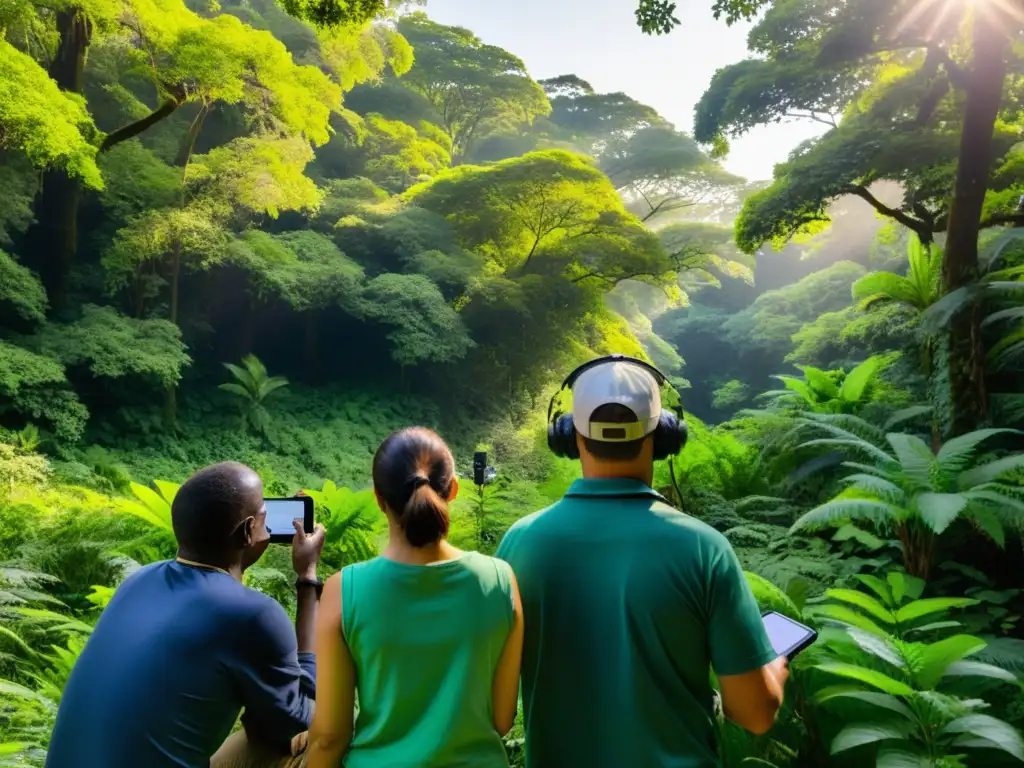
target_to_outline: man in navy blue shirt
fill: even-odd
[[[101,617],[74,668],[62,696],[45,768],[207,768],[243,710],[242,722],[249,742],[282,757],[288,755],[312,721],[315,693],[314,622],[320,589],[315,570],[325,540],[322,525],[307,536],[298,521],[292,547],[298,606],[294,632],[285,610],[272,598],[241,585],[243,572],[261,556],[269,544],[262,484],[255,472],[239,463],[222,463],[198,471],[179,490],[172,505],[172,522],[178,545],[178,558],[145,566],[124,581]]]

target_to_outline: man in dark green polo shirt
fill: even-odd
[[[696,519],[675,510],[652,490],[654,433],[662,413],[658,381],[645,369],[627,361],[608,361],[583,372],[573,385],[573,420],[584,476],[552,507],[516,522],[501,543],[497,555],[512,565],[520,588],[526,624],[522,676],[528,768],[709,768],[720,765],[716,749],[710,670],[718,675],[725,715],[755,734],[769,729],[781,704],[787,670],[785,658],[777,658],[765,633],[756,602],[730,544],[720,533]],[[639,438],[607,442],[596,439],[609,431]],[[598,429],[601,425],[622,424],[623,430]]]

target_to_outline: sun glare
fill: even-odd
[[[917,0],[899,22],[898,31],[921,24],[927,20],[927,29],[926,38],[933,37],[952,13],[970,10],[976,13],[992,14],[998,17],[1002,23],[1014,23],[1024,26],[1024,6],[1017,0]]]

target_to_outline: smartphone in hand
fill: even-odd
[[[296,496],[284,498],[263,498],[266,510],[266,526],[269,533],[271,543],[290,544],[295,536],[294,520],[302,520],[303,530],[308,534],[312,534],[314,530],[314,502],[312,498],[307,496]]]

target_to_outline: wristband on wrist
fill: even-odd
[[[297,590],[304,586],[311,586],[315,588],[317,598],[319,599],[322,593],[323,587],[323,581],[317,578],[312,578],[300,577],[296,579],[295,585]]]

